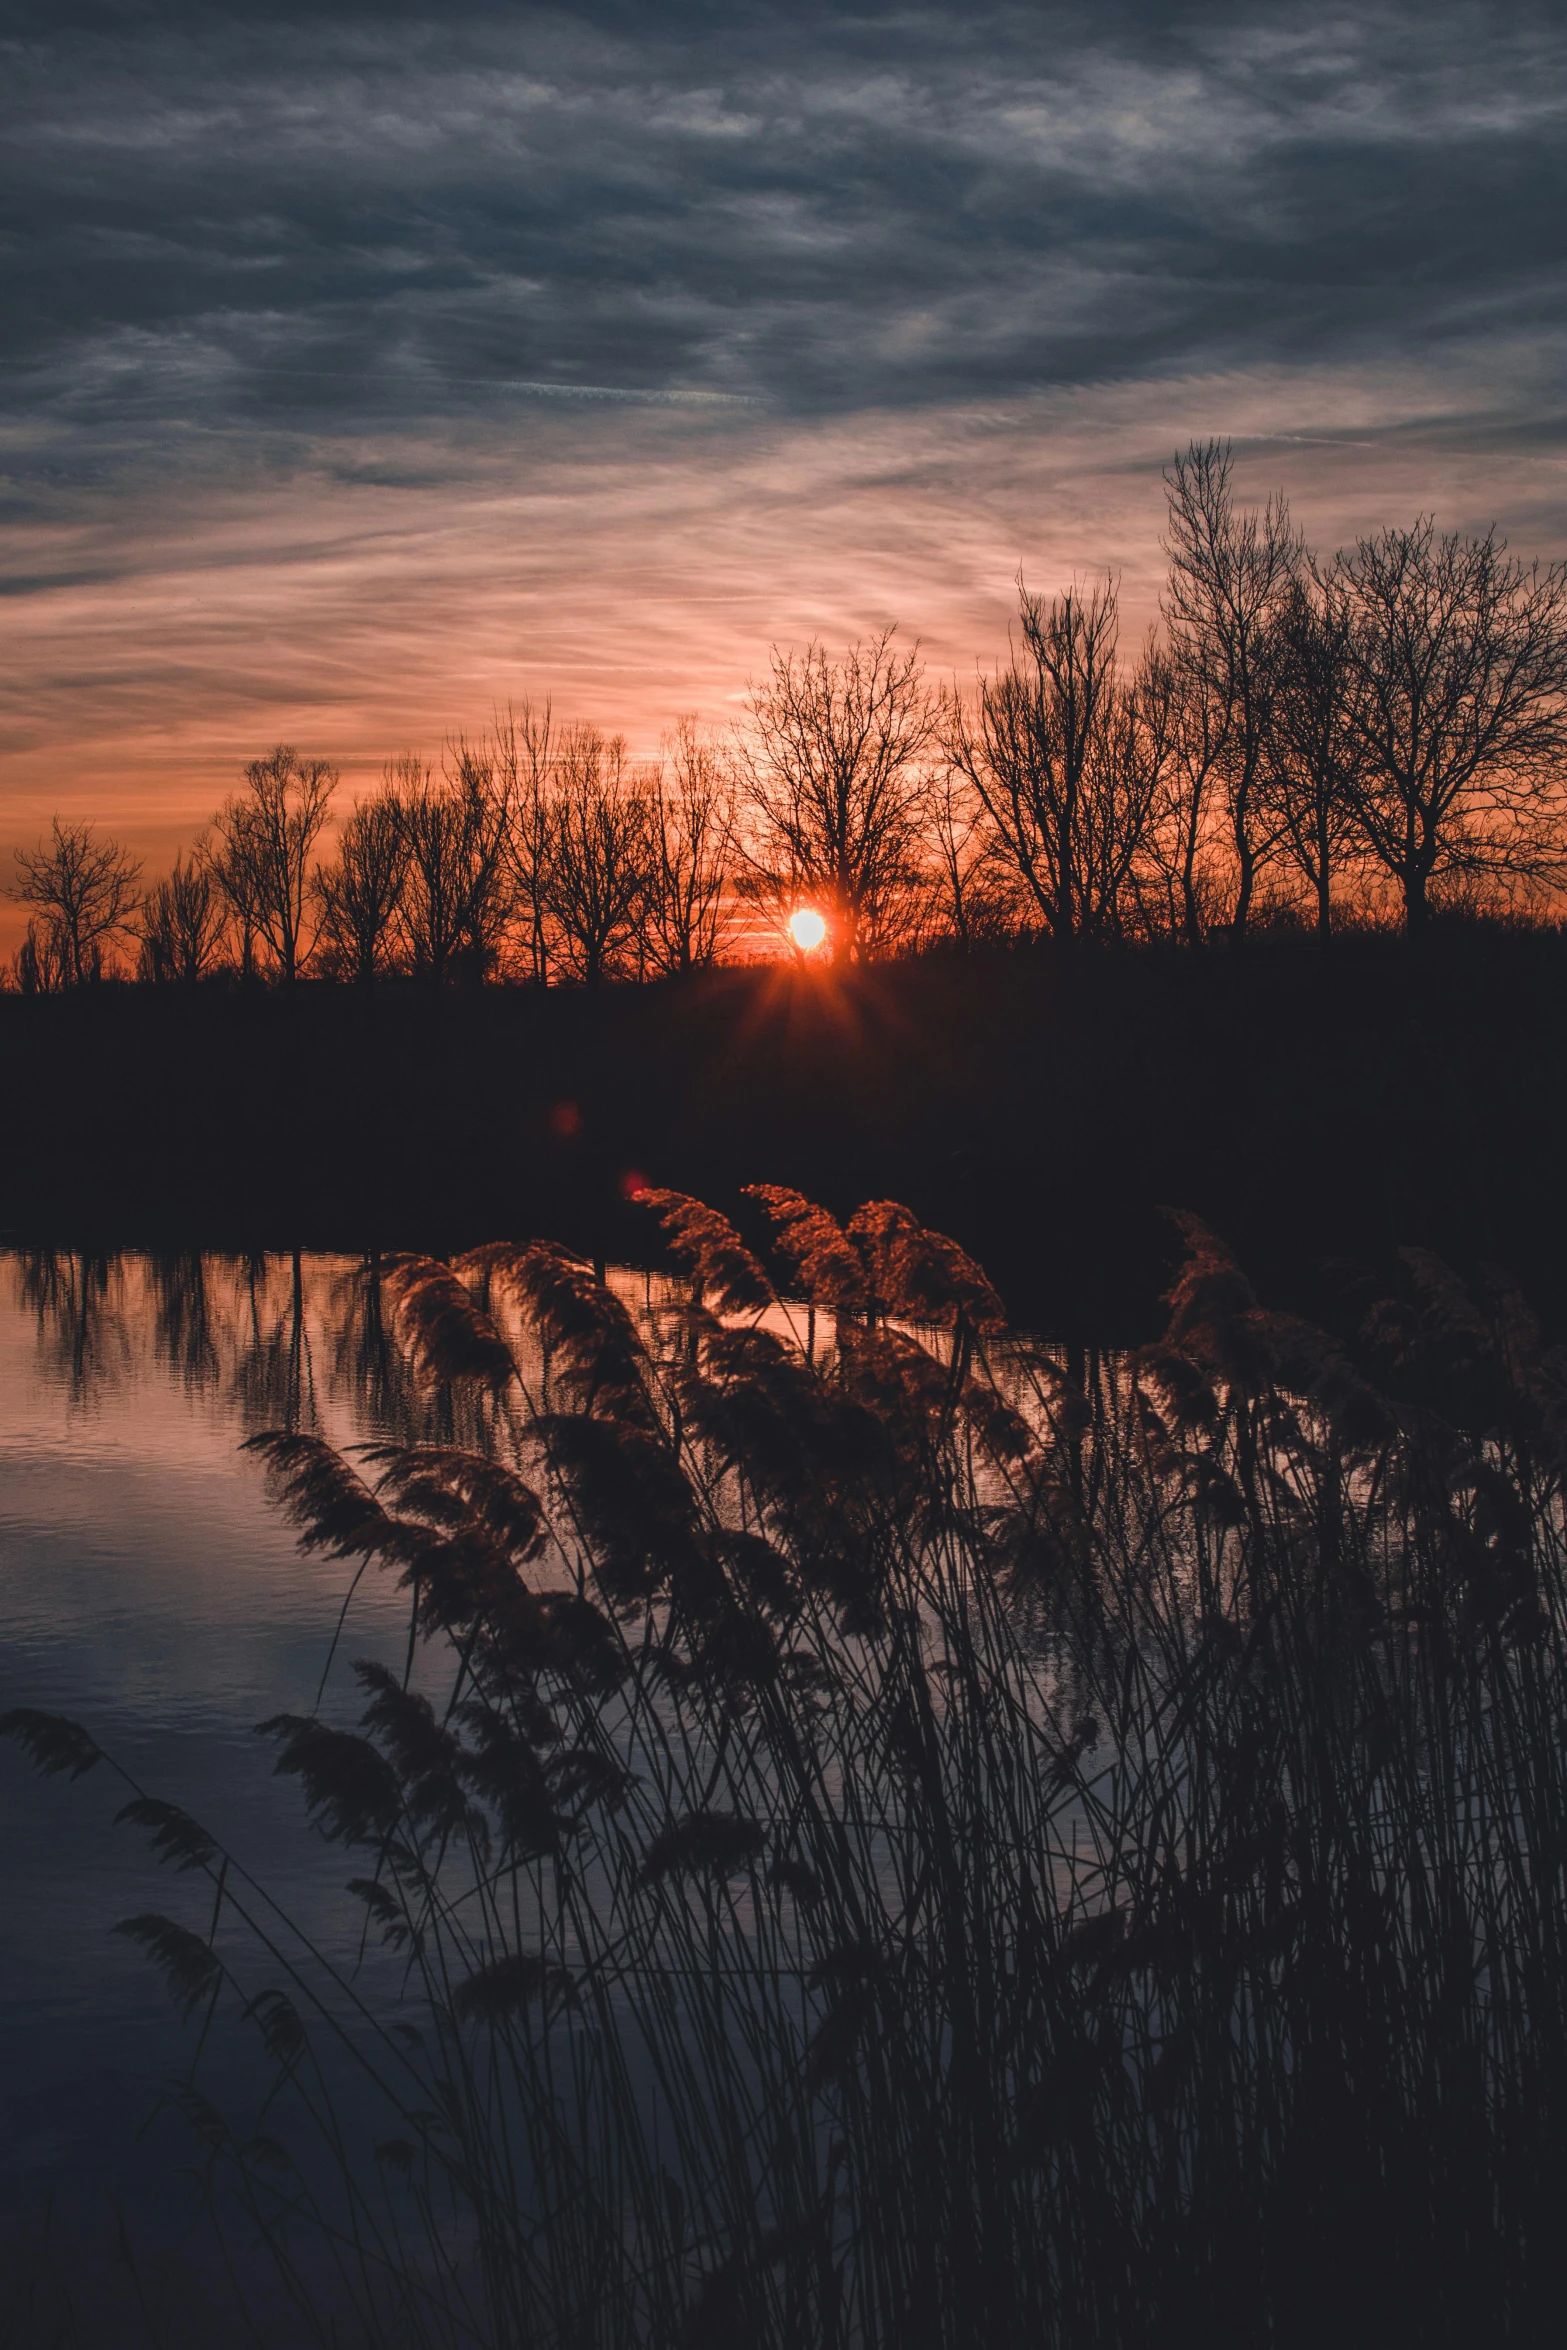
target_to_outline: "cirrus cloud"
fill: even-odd
[[[186,8],[63,4],[9,16],[0,449],[7,528],[4,830],[19,837],[56,801],[113,818],[159,853],[259,742],[296,733],[367,774],[386,751],[481,719],[508,692],[548,689],[650,740],[678,707],[725,713],[772,638],[906,620],[953,666],[1000,641],[1012,575],[1118,564],[1136,626],[1154,611],[1161,461],[1189,433],[1234,433],[1248,485],[1283,483],[1321,539],[1430,503],[1465,525],[1500,516],[1527,550],[1555,551],[1563,526],[1562,327],[1567,31],[1554,11],[1441,1],[1314,14],[1279,7],[719,6]]]

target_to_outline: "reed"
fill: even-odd
[[[277,2084],[264,2127],[242,2132],[187,2092],[210,2156],[323,2339],[380,2341],[617,2350],[663,2345],[952,2346],[1535,2342],[1557,2321],[1566,2039],[1567,1692],[1563,1579],[1567,1369],[1504,1283],[1475,1294],[1413,1252],[1350,1346],[1262,1307],[1233,1257],[1191,1219],[1164,1340],[1134,1357],[1058,1356],[1011,1333],[979,1268],[890,1202],[839,1224],[793,1193],[761,1189],[770,1257],[694,1200],[651,1194],[681,1273],[639,1316],[577,1260],[542,1244],[392,1268],[409,1374],[442,1401],[452,1440],[341,1453],[297,1430],[254,1438],[305,1545],[400,1578],[410,1601],[407,1670],[361,1664],[358,1731],[303,1713],[261,1725],[318,1829],[352,1855],[348,1890],[397,1970],[334,1966],[188,1816],[133,1787],[122,1815],[207,1889],[190,1917],[126,1920],[203,2033],[227,2010],[261,2035]],[[105,1760],[79,1725],[16,1712],[0,1723],[46,1769],[85,1773]],[[300,2245],[329,2249],[334,2316]]]

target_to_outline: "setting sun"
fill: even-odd
[[[797,949],[803,953],[810,953],[822,947],[827,935],[827,925],[822,914],[812,907],[800,907],[792,914],[788,923],[789,936]]]

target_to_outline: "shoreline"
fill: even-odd
[[[746,1182],[787,1183],[842,1214],[869,1197],[898,1197],[982,1261],[1020,1323],[1111,1343],[1149,1335],[1178,1242],[1162,1208],[1190,1209],[1223,1234],[1270,1300],[1323,1313],[1343,1281],[1333,1259],[1384,1266],[1401,1244],[1433,1249],[1467,1274],[1487,1260],[1506,1266],[1550,1325],[1567,1324],[1567,1241],[1558,1206],[1567,1130],[1567,936],[1476,925],[1414,944],[1381,934],[1264,941],[1227,953],[1044,947],[820,972],[739,966],[642,987],[433,993],[404,982],[364,995],[316,981],[282,992],[109,986],[72,996],[0,999],[0,1082],[11,1116],[0,1171],[0,1241],[16,1246],[454,1250],[494,1237],[550,1236],[590,1254],[662,1262],[653,1220],[630,1197],[640,1181],[694,1192],[747,1224]]]

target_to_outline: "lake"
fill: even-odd
[[[688,2339],[684,2313],[742,2293],[758,2340],[791,2344],[843,2303],[843,2342],[959,2341],[982,2288],[986,2340],[1149,2340],[1223,2289],[1240,2339],[1391,2339],[1417,2297],[1432,2340],[1545,2338],[1560,2157],[1559,1867],[1567,1616],[1559,1364],[1516,1310],[1495,1326],[1429,1263],[1358,1368],[1319,1334],[1256,1310],[1221,1249],[1195,1228],[1171,1342],[1145,1359],[1068,1357],[961,1322],[961,1346],[868,1304],[821,1316],[670,1311],[632,1370],[587,1268],[502,1258],[468,1270],[535,1316],[482,1406],[413,1383],[373,1264],[349,1257],[0,1257],[2,1703],[77,1717],[133,1783],[184,1804],[382,2009],[406,1959],[359,1943],[368,1912],[342,1890],[359,1858],[316,1837],[255,1725],[276,1712],[354,1720],[353,1659],[389,1666],[394,1790],[357,1842],[377,1855],[370,1911],[440,1964],[401,2149],[358,2107],[344,2170],[454,2144],[498,2315],[479,2339]],[[156,1909],[206,1936],[211,1884],[155,1866],[110,1771],[46,1781],[6,1745],[0,1983],[8,2050],[0,2198],[0,2340],[119,2343],[134,2332],[18,2330],[7,2294],[41,2216],[113,2271],[120,2209],[135,2246],[201,2268],[184,2125],[149,2113],[192,2051],[154,1966],[111,1926]],[[401,1697],[409,1601],[380,1566],[365,1571],[334,1655],[350,1564],[301,1558],[246,1437],[283,1427],[354,1445],[468,1444],[514,1409],[518,1455],[548,1469],[547,1532],[486,1472],[420,1453],[362,1548],[420,1563],[434,1638],[412,1669],[480,1693],[441,1729]],[[266,2110],[271,2076],[237,2013],[211,2027],[199,2077],[224,2111]],[[413,1273],[402,1309],[431,1359],[446,1293]],[[632,1310],[676,1304],[675,1286],[611,1272]],[[905,1297],[949,1263],[915,1235]],[[494,1368],[469,1300],[450,1329]],[[1003,2255],[973,2265],[975,2209]],[[908,1237],[890,1210],[878,1227],[888,1264]]]
[[[374,1323],[375,1285],[352,1260],[34,1256],[5,1252],[0,1273],[0,1702],[77,1717],[136,1782],[189,1808],[331,1948],[348,1951],[358,1914],[339,1892],[347,1865],[306,1829],[297,1783],[277,1778],[254,1726],[271,1714],[313,1706],[351,1569],[299,1556],[292,1533],[265,1499],[262,1463],[241,1446],[258,1428],[312,1426],[344,1444],[416,1432],[424,1412]],[[184,2132],[171,2124],[141,2136],[162,2085],[188,2057],[191,2042],[148,1958],[109,1929],[128,1914],[160,1909],[197,1923],[195,1886],[157,1865],[141,1832],[112,1822],[126,1794],[101,1767],[81,1783],[39,1777],[18,1747],[0,1744],[0,1823],[8,1897],[0,1917],[0,2013],[8,2055],[0,2095],[0,2212],[14,2222],[52,2196],[57,2206],[96,2212],[112,2194],[129,2199],[145,2232],[173,2221],[173,2166],[190,2158]],[[367,1654],[402,1659],[408,1609],[386,1576],[366,1575],[322,1704],[328,1715],[357,1711],[346,1660]]]

